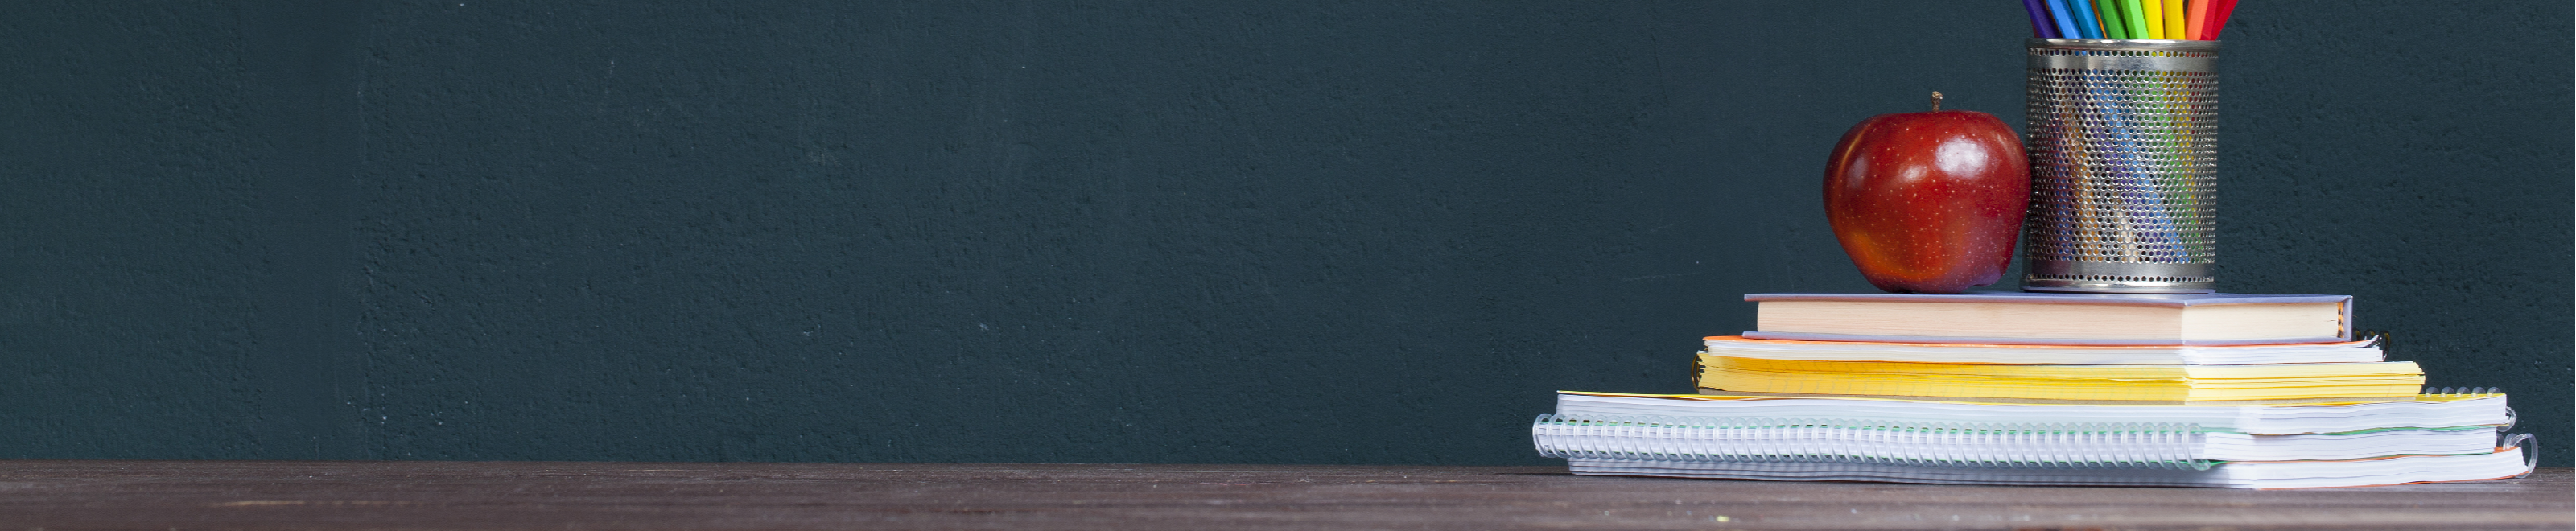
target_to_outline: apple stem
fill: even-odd
[[[1931,104],[1931,109],[1934,113],[1940,111],[1943,95],[1937,91],[1933,91],[1930,96]]]

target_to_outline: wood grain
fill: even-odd
[[[2557,467],[2520,480],[2346,489],[2255,491],[2206,489],[1975,487],[1823,482],[1768,482],[1571,476],[1558,467],[1142,465],[763,464],[547,462],[0,461],[0,529],[1531,529],[2567,529],[2576,524],[2569,469]]]

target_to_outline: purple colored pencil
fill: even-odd
[[[2034,35],[2041,38],[2059,38],[2055,33],[2054,23],[2050,19],[2045,8],[2041,4],[2041,0],[2024,0],[2026,11],[2032,24]]]

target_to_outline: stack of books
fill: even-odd
[[[1705,339],[1694,396],[1561,391],[1555,413],[1539,415],[1532,432],[1541,454],[1566,459],[1576,474],[1794,480],[1842,480],[1979,484],[2313,488],[2495,479],[2528,474],[2528,434],[2505,435],[2514,418],[2503,394],[2492,389],[2424,389],[2424,372],[2413,362],[2386,362],[2379,341],[2353,338],[2351,297],[2314,295],[1985,293],[1981,294],[1757,294],[1759,331]]]

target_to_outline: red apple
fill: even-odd
[[[1998,282],[2011,259],[2029,199],[2030,179],[2024,152],[2015,133],[1995,116],[1978,111],[1939,110],[1940,94],[1935,92],[1931,112],[1876,115],[1850,128],[1834,149],[1825,174],[1825,209],[1835,236],[1869,282],[1883,291],[1903,293],[1953,293]]]

